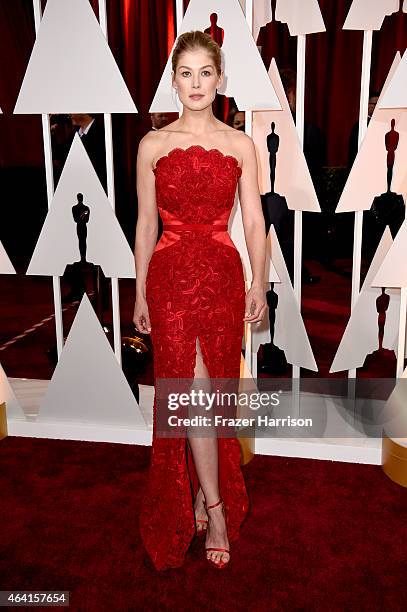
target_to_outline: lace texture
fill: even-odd
[[[223,154],[217,149],[207,150],[197,144],[185,149],[175,148],[168,155],[160,158],[155,168],[157,204],[164,222],[166,212],[172,214],[184,223],[212,223],[224,213],[230,213],[233,206],[237,180],[242,175],[237,159],[232,156]]]
[[[238,251],[226,232],[201,230],[165,231],[150,260],[146,282],[146,295],[151,323],[154,364],[154,384],[160,378],[194,378],[197,337],[210,378],[235,378],[237,386],[240,372],[241,346],[244,327],[245,289],[242,263]],[[161,438],[156,434],[157,408],[154,400],[153,438],[150,470],[140,512],[140,529],[143,543],[157,570],[180,567],[195,531],[193,505],[199,484],[187,438]],[[207,150],[195,144],[187,149],[176,149],[158,160],[155,170],[157,203],[164,223],[227,223],[233,205],[237,182],[241,172],[237,159],[215,149]],[[225,503],[229,541],[237,540],[249,503],[240,464],[240,446],[237,438],[218,438],[220,494]]]

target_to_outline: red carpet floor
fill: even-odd
[[[407,490],[390,481],[379,467],[322,461],[256,456],[244,469],[252,509],[243,526],[240,540],[232,546],[231,566],[221,572],[210,567],[204,559],[202,542],[194,540],[183,568],[160,573],[155,571],[141,544],[137,523],[138,509],[149,462],[150,448],[126,445],[9,437],[0,441],[1,531],[0,586],[1,590],[69,590],[71,599],[70,610],[91,612],[145,610],[231,610],[388,611],[407,610]]]

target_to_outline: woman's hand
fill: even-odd
[[[142,333],[147,334],[151,332],[151,327],[148,309],[147,303],[145,298],[141,297],[137,297],[136,299],[133,318],[133,322],[137,330]]]
[[[264,283],[260,286],[256,285],[252,285],[250,289],[246,292],[245,307],[245,315],[243,319],[249,323],[259,323],[263,318],[267,306]]]

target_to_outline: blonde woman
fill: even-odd
[[[137,164],[137,182],[139,209],[135,249],[137,281],[134,322],[139,332],[150,334],[153,343],[155,385],[158,379],[239,379],[242,339],[245,321],[251,324],[261,322],[266,309],[264,285],[265,248],[265,229],[258,188],[255,149],[250,137],[216,119],[212,111],[212,103],[223,80],[220,48],[210,36],[198,30],[179,35],[172,57],[172,85],[183,105],[183,114],[179,119],[161,129],[149,132],[140,142]],[[154,422],[151,467],[140,514],[140,529],[143,542],[156,568],[163,569],[181,566],[193,535],[205,535],[206,558],[216,568],[226,568],[230,561],[230,543],[239,537],[239,529],[248,511],[248,498],[240,465],[240,445],[235,437],[198,436],[189,434],[177,437],[164,437],[157,434],[157,396],[154,403]],[[227,231],[227,225],[238,186],[245,234],[252,270],[252,286],[246,293],[241,258]],[[163,235],[156,245],[158,227],[157,206],[163,221]]]

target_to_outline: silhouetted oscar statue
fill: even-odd
[[[271,224],[273,224],[278,237],[288,271],[292,280],[293,274],[293,235],[294,217],[293,212],[288,209],[287,203],[285,197],[275,192],[275,180],[277,165],[277,160],[280,141],[280,137],[276,132],[275,122],[271,122],[271,132],[267,137],[267,146],[269,153],[270,175],[270,191],[261,196],[263,211],[266,227],[267,235]]]
[[[399,133],[395,129],[395,119],[391,119],[391,127],[390,131],[386,133],[385,138],[385,144],[387,152],[387,191],[390,192],[393,173],[393,169],[395,160],[395,152],[397,148],[399,141]]]
[[[77,195],[78,203],[72,207],[72,214],[75,221],[77,225],[77,233],[79,244],[79,249],[81,257],[81,263],[86,263],[86,253],[87,247],[86,243],[87,235],[87,224],[89,220],[90,214],[90,208],[83,204],[83,194],[79,193]]]
[[[269,317],[270,335],[270,343],[264,344],[263,349],[262,361],[259,367],[259,372],[275,375],[284,375],[287,370],[287,362],[283,351],[277,347],[274,343],[276,312],[278,304],[278,296],[274,289],[274,283],[270,283],[271,287],[266,293]]]
[[[217,13],[212,13],[210,16],[210,26],[203,31],[210,36],[221,48],[224,40],[224,29],[218,25],[218,17]],[[229,112],[229,99],[221,94],[218,93],[215,98],[212,105],[215,116],[225,122]]]
[[[396,153],[399,141],[399,134],[395,128],[395,119],[391,119],[390,129],[385,135],[384,143],[387,151],[387,191],[375,197],[370,210],[367,214],[367,219],[370,223],[369,231],[374,235],[374,240],[372,240],[372,253],[368,254],[372,257],[387,225],[389,227],[391,234],[394,239],[404,220],[405,216],[405,208],[403,196],[392,191],[391,190]]]
[[[220,28],[217,24],[218,17],[216,13],[212,13],[210,16],[210,21],[211,25],[203,31],[210,35],[213,40],[222,48],[224,37],[224,32],[223,28]]]
[[[376,307],[378,314],[378,336],[379,346],[378,350],[380,351],[383,349],[383,345],[384,331],[386,319],[386,313],[388,309],[390,301],[390,296],[385,292],[385,288],[382,288],[382,292],[376,300]]]
[[[87,227],[90,217],[90,209],[83,201],[83,193],[77,193],[77,203],[72,208],[72,217],[76,224],[76,230],[80,255],[80,260],[67,265],[64,272],[64,275],[72,287],[72,291],[76,296],[79,301],[86,290],[86,272],[95,269],[95,265],[86,260],[87,246]]]
[[[390,302],[390,295],[386,293],[386,288],[381,288],[381,293],[376,300],[376,308],[378,315],[377,321],[378,327],[378,349],[367,355],[364,363],[364,367],[373,371],[383,371],[383,365],[387,363],[387,367],[395,364],[395,355],[394,351],[383,348],[383,343],[387,314]]]
[[[271,192],[274,193],[275,177],[276,164],[277,154],[279,146],[279,136],[275,132],[275,124],[273,121],[271,124],[271,133],[267,137],[267,146],[269,153],[270,178]]]

